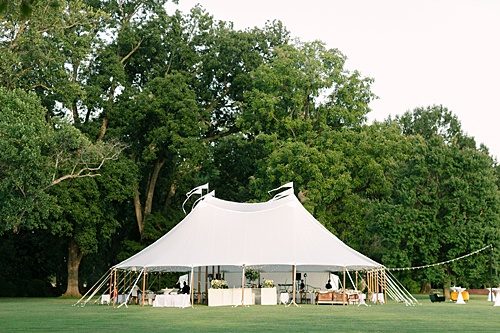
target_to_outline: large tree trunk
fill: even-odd
[[[423,282],[421,285],[420,293],[423,294],[429,294],[431,291],[431,284],[428,282]]]
[[[165,205],[164,209],[167,210],[171,203],[172,199],[174,196],[176,192],[177,186],[175,182],[172,182],[171,186],[170,187],[169,191],[167,194],[165,201]]]
[[[78,276],[80,263],[83,256],[77,243],[73,239],[69,241],[68,250],[68,262],[67,266],[68,272],[68,276],[67,289],[64,296],[80,297],[81,295],[79,291],[78,280]]]
[[[140,194],[138,189],[136,189],[134,197],[134,206],[135,210],[136,218],[141,239],[143,238],[143,234],[145,225],[145,221],[148,215],[151,213],[156,184],[159,176],[160,171],[165,163],[165,159],[161,159],[156,161],[153,171],[149,178],[147,186],[145,203],[143,208],[140,199]]]
[[[104,116],[102,120],[101,126],[98,135],[97,140],[100,141],[103,139],[106,133],[108,127],[109,121],[108,117],[106,116]]]
[[[443,294],[445,297],[445,299],[450,299],[451,297],[450,293],[451,281],[449,274],[447,274],[444,279],[443,284]]]
[[[142,205],[140,199],[140,193],[138,189],[136,187],[134,195],[134,207],[139,233],[141,237],[142,238],[144,227],[144,220],[142,212]]]
[[[152,205],[156,183],[158,179],[160,171],[165,163],[165,159],[161,159],[156,161],[152,175],[151,175],[147,189],[147,194],[145,203],[144,208],[144,216],[148,215],[151,213],[152,209]]]

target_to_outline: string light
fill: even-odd
[[[480,249],[467,254],[456,258],[445,261],[440,262],[421,266],[408,267],[396,268],[390,268],[386,267],[387,270],[394,271],[398,271],[411,270],[422,269],[437,266],[446,264],[463,259],[478,253],[492,247],[492,245],[490,244]]]

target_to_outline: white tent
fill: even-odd
[[[290,271],[291,265],[302,271],[320,271],[369,270],[383,266],[349,247],[329,231],[306,210],[295,196],[292,188],[276,195],[272,200],[261,203],[236,203],[215,198],[214,192],[208,193],[180,223],[164,236],[140,252],[115,266],[115,269],[157,271],[189,271],[195,267],[212,266],[221,266],[221,271],[231,271],[240,270],[244,266],[252,266],[268,271]]]
[[[148,272],[172,271],[177,272],[191,271],[191,285],[193,285],[194,268],[199,267],[218,266],[221,272],[242,271],[242,288],[244,284],[244,274],[246,266],[256,268],[261,272],[291,272],[294,286],[297,270],[304,272],[346,272],[353,283],[348,271],[364,270],[371,274],[369,278],[373,291],[378,292],[381,282],[379,272],[384,271],[385,267],[349,247],[329,231],[306,210],[293,193],[293,186],[291,182],[282,187],[289,187],[267,202],[257,203],[238,203],[217,199],[212,191],[199,199],[198,203],[186,217],[168,233],[143,250],[113,267],[109,276],[109,286],[119,284],[116,273],[120,270],[140,273],[133,284],[138,283],[142,275]],[[388,277],[388,291],[391,297],[406,304],[413,304],[411,296],[401,285],[394,285],[393,280]],[[89,298],[81,304],[86,304],[101,288],[106,287],[106,277],[96,284]],[[201,194],[202,189],[208,189],[207,183],[188,193]],[[193,301],[193,288],[191,288],[191,305]],[[145,288],[145,278],[143,278],[143,291]],[[295,300],[295,287],[292,300]],[[85,295],[77,304],[83,301]]]

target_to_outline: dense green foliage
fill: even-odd
[[[492,257],[482,254],[470,259],[425,270],[405,272],[400,275],[408,287],[441,286],[452,283],[478,287],[490,284],[490,270],[496,275],[500,241],[500,168],[487,150],[462,132],[459,119],[442,106],[419,108],[381,123],[367,124],[366,117],[370,109],[372,79],[344,67],[346,57],[338,49],[328,49],[323,43],[294,41],[280,22],[270,22],[264,27],[238,31],[229,23],[215,20],[199,6],[187,14],[166,12],[169,1],[145,0],[109,1],[90,0],[14,1],[0,8],[0,232],[0,265],[10,268],[0,272],[0,282],[10,285],[4,295],[33,294],[18,287],[32,280],[43,286],[53,281],[58,293],[77,294],[84,282],[91,284],[110,266],[154,241],[181,221],[184,194],[197,185],[208,182],[221,198],[240,201],[268,200],[267,191],[292,180],[301,203],[324,225],[351,246],[390,267],[419,266],[457,257],[493,243]]]

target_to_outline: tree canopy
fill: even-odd
[[[499,165],[484,146],[477,147],[475,140],[463,132],[459,119],[444,106],[419,107],[384,122],[367,123],[371,100],[377,98],[371,90],[373,79],[345,67],[346,55],[318,41],[305,42],[294,39],[281,22],[273,21],[260,28],[235,30],[230,22],[218,21],[198,5],[188,13],[168,13],[169,1],[145,0],[107,1],[94,0],[0,1],[0,238],[0,263],[12,267],[0,273],[0,281],[9,281],[8,296],[22,293],[13,280],[32,261],[11,257],[38,241],[55,245],[43,252],[32,246],[44,268],[30,268],[28,277],[45,286],[56,279],[57,294],[77,295],[83,288],[83,281],[94,282],[109,266],[145,247],[173,228],[184,216],[181,207],[186,191],[207,181],[221,199],[241,201],[269,200],[268,190],[293,180],[298,198],[321,223],[349,245],[389,267],[418,266],[451,259],[492,243],[494,264],[499,260],[500,228]],[[483,256],[400,276],[408,287],[445,286],[451,283],[479,287],[489,284],[489,257]]]

